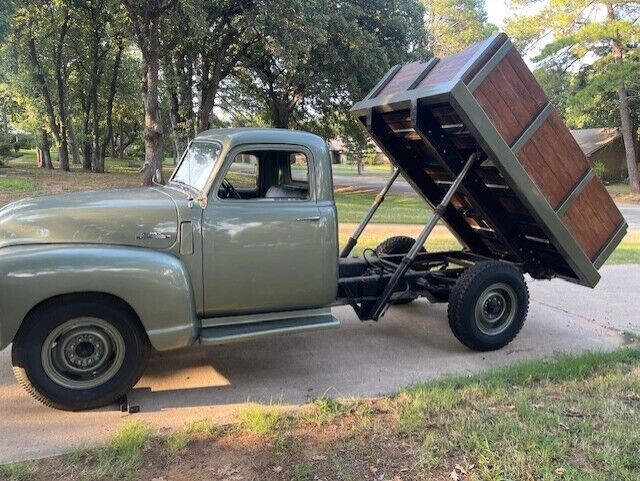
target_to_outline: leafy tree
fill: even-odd
[[[424,34],[421,5],[413,0],[382,1],[376,0],[345,2],[334,0],[268,0],[257,16],[255,29],[261,41],[253,43],[241,63],[241,67],[234,77],[243,97],[255,99],[253,114],[258,114],[276,128],[300,127],[326,132],[354,100],[363,96],[392,64],[406,62],[419,51]]]
[[[117,0],[72,0],[75,7],[74,24],[72,28],[73,67],[74,97],[78,104],[79,110],[77,117],[81,118],[81,130],[83,149],[83,169],[98,172],[104,172],[107,149],[113,139],[113,109],[119,84],[118,78],[121,73],[123,59],[126,55],[125,50],[129,43],[127,39],[126,18]]]
[[[422,0],[426,10],[428,42],[427,48],[435,56],[447,56],[458,52],[471,44],[484,39],[497,31],[497,27],[488,22],[483,0]]]
[[[48,122],[48,128],[54,137],[58,148],[58,156],[61,170],[69,170],[66,88],[67,84],[65,49],[71,22],[71,12],[69,6],[63,3],[38,0],[29,0],[18,4],[13,17],[14,28],[12,38],[16,52],[26,52],[22,57],[20,65],[29,71],[32,84],[36,86],[39,97],[43,104]]]
[[[508,31],[519,40],[520,44],[530,50],[541,49],[534,59],[544,67],[568,71],[578,68],[582,74],[576,80],[587,80],[577,84],[567,111],[576,117],[576,109],[584,111],[594,104],[605,105],[616,98],[618,111],[618,122],[624,142],[631,192],[640,193],[632,109],[629,93],[630,88],[635,96],[640,86],[637,80],[640,74],[637,49],[640,38],[640,4],[633,2],[574,0],[570,2],[518,0],[512,1],[518,12],[508,25]],[[546,45],[542,46],[544,39],[552,39]]]

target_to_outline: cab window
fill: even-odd
[[[224,178],[218,190],[218,197],[227,200],[242,201],[263,199],[273,201],[310,200],[310,170],[308,157],[304,152],[285,150],[257,150],[244,152],[237,155],[226,171]]]

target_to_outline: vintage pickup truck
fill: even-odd
[[[150,349],[171,350],[200,344],[214,345],[276,334],[339,327],[330,307],[349,303],[361,320],[378,320],[392,303],[408,303],[421,296],[432,302],[449,302],[449,324],[454,335],[472,350],[493,350],[505,346],[519,333],[528,312],[528,292],[523,273],[540,280],[558,277],[592,287],[599,281],[598,269],[623,237],[627,225],[506,36],[498,34],[454,56],[394,68],[352,112],[397,168],[348,243],[338,253],[338,218],[333,196],[331,157],[325,141],[310,133],[273,129],[232,129],[203,132],[191,142],[167,184],[146,188],[60,195],[19,201],[0,209],[0,350],[12,343],[12,361],[17,379],[34,398],[56,408],[74,410],[103,406],[123,396],[141,378]],[[434,210],[418,239],[393,237],[359,257],[349,257],[363,230],[400,174]],[[439,220],[449,226],[464,248],[458,252],[425,252],[424,242]]]

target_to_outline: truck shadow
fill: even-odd
[[[334,313],[343,321],[340,329],[269,338],[220,346],[191,348],[173,352],[155,353],[143,378],[129,396],[130,402],[138,404],[144,412],[173,408],[238,404],[245,402],[299,404],[328,394],[341,397],[372,396],[393,391],[417,381],[459,369],[459,363],[452,363],[452,359],[468,357],[471,353],[452,337],[446,321],[446,307],[419,302],[413,305],[393,308],[380,323],[361,323],[348,308],[337,308]]]

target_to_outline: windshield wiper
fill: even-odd
[[[181,180],[180,180],[173,179],[169,181],[169,184],[175,184],[183,187],[189,190],[190,189],[195,189],[187,183]]]

